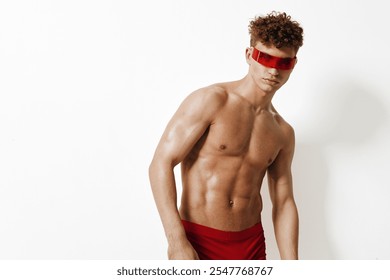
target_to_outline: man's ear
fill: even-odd
[[[296,58],[294,63],[294,67],[292,68],[296,68],[295,67],[298,62],[298,58]]]
[[[246,60],[249,65],[251,64],[251,60],[250,60],[252,53],[253,48],[251,47],[247,47],[245,53]]]

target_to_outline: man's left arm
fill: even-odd
[[[293,194],[293,183],[291,171],[291,166],[294,153],[295,141],[293,128],[288,125],[285,131],[286,132],[285,145],[280,151],[276,159],[268,169],[268,179],[269,191],[273,207],[272,210],[272,216],[274,227],[275,235],[281,259],[298,259],[298,244],[299,226],[298,213]]]

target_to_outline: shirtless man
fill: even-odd
[[[168,242],[168,259],[265,259],[265,247],[263,231],[261,224],[262,200],[260,192],[263,179],[267,173],[270,197],[273,205],[272,213],[275,235],[281,259],[298,259],[298,215],[293,193],[291,166],[294,149],[294,132],[292,127],[280,116],[271,103],[274,94],[288,79],[296,63],[296,55],[303,42],[302,28],[286,14],[274,12],[263,17],[256,17],[250,24],[251,46],[246,49],[245,55],[249,68],[247,75],[241,80],[215,84],[195,91],[184,100],[168,124],[157,147],[149,171],[152,190]],[[180,209],[177,208],[177,195],[173,168],[181,162],[182,184],[183,188]]]

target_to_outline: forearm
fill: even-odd
[[[162,222],[167,240],[169,244],[176,241],[186,238],[177,206],[177,196],[175,180],[173,169],[173,166],[154,161],[150,166],[149,171],[149,176],[153,194],[158,211]]]
[[[298,246],[299,226],[299,222],[297,209],[293,198],[286,200],[282,205],[275,205],[273,208],[273,219],[274,225],[275,235],[279,250],[281,259],[298,259]]]

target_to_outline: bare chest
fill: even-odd
[[[226,110],[220,113],[208,130],[207,136],[204,140],[202,151],[216,156],[237,157],[242,158],[246,163],[254,166],[260,168],[266,167],[272,163],[278,154],[283,144],[283,134],[278,123],[272,115],[268,112],[260,113],[256,113],[249,108],[244,107],[239,110]]]

